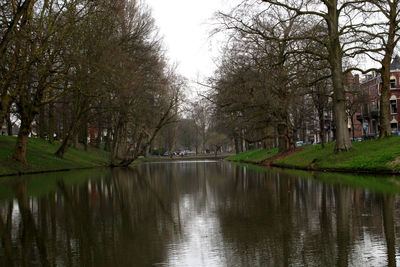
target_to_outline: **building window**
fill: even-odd
[[[398,131],[398,123],[393,123],[389,124],[391,125],[391,131],[394,132]]]
[[[373,134],[376,134],[377,132],[377,124],[375,120],[372,120],[372,129],[371,129]]]
[[[365,115],[368,114],[368,104],[364,104],[363,110],[363,114]]]
[[[393,89],[397,88],[396,87],[396,80],[394,79],[390,79],[390,87]]]
[[[393,114],[397,114],[397,100],[390,100],[391,113]]]
[[[371,111],[377,111],[378,110],[377,106],[377,102],[376,101],[372,101],[371,106]]]

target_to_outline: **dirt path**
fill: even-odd
[[[301,151],[302,150],[296,150],[294,151],[290,151],[282,153],[280,153],[265,160],[261,162],[260,161],[260,165],[267,166],[272,166],[275,161],[278,160],[285,158],[289,156],[297,153]]]

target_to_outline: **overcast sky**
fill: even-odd
[[[215,12],[219,10],[229,10],[236,1],[228,0],[204,0],[200,1],[186,0],[143,0],[151,7],[153,16],[160,30],[160,34],[164,37],[164,42],[168,50],[167,54],[171,61],[179,64],[178,71],[190,80],[195,80],[199,77],[200,80],[205,77],[210,76],[215,68],[212,58],[217,56],[219,50],[218,41],[208,38],[210,29],[212,29],[211,20]]]

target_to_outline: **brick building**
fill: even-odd
[[[379,110],[382,82],[380,75],[373,73],[374,74],[367,75],[360,84],[360,89],[367,95],[367,101],[361,105],[360,112],[355,115],[355,119],[357,120],[357,128],[355,125],[354,130],[355,137],[376,137],[379,133]],[[400,114],[399,110],[400,98],[400,57],[397,55],[393,60],[390,67],[391,72],[390,79],[391,88],[390,95],[390,125],[393,133],[398,133],[399,131]]]

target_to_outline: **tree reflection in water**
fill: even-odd
[[[13,191],[14,198],[2,197],[0,203],[0,266],[148,266],[155,265],[188,266],[216,265],[231,266],[279,266],[300,265],[323,266],[347,266],[352,265],[397,266],[396,248],[399,240],[395,230],[399,219],[399,197],[390,193],[375,193],[371,191],[342,184],[328,184],[312,178],[306,179],[280,171],[254,171],[247,168],[219,162],[175,163],[146,164],[133,169],[115,169],[89,172],[85,183],[70,183],[71,177],[54,179],[54,188],[43,194],[31,193],[31,179],[21,179],[5,189]],[[102,179],[89,179],[94,177],[102,175]],[[193,255],[199,258],[190,259]]]

